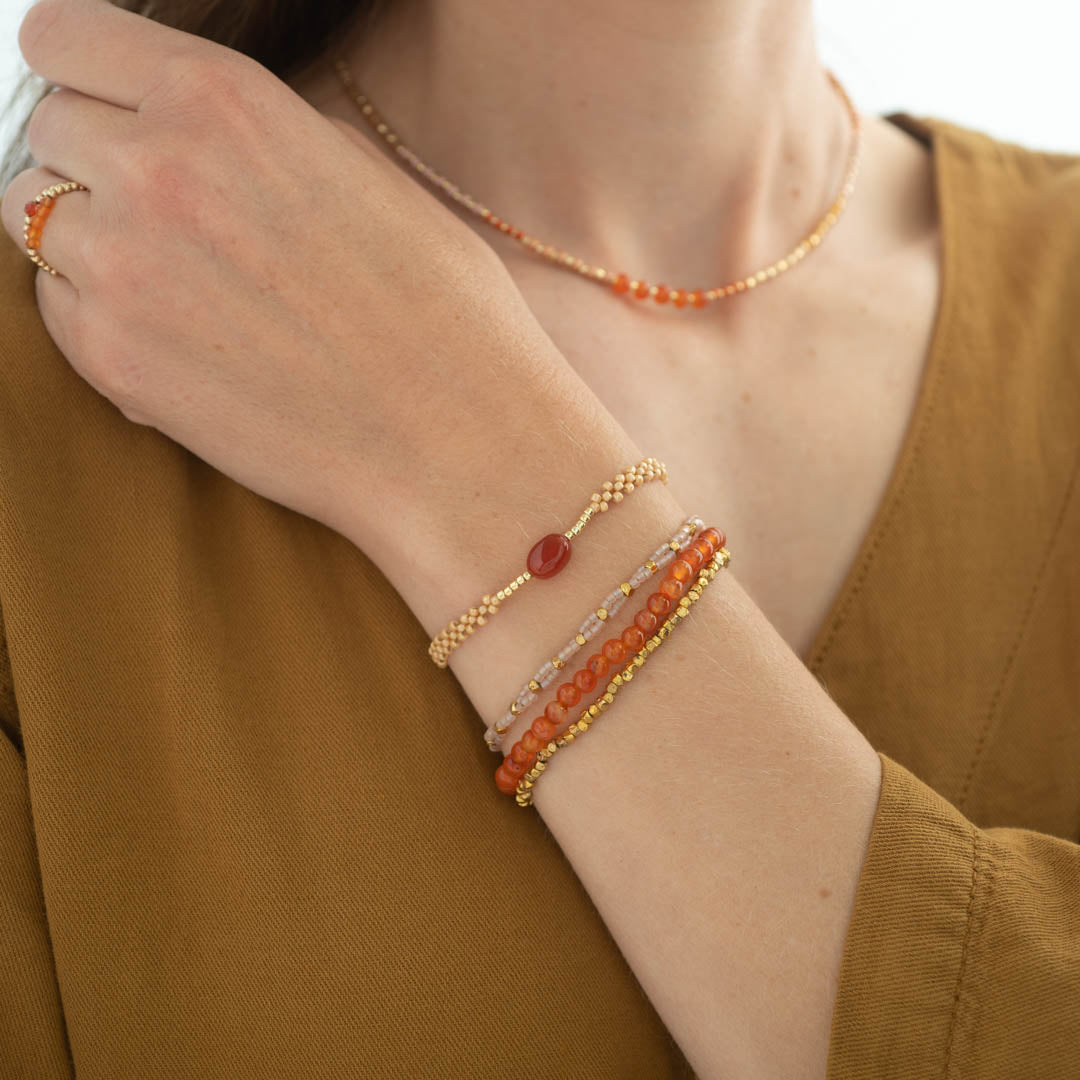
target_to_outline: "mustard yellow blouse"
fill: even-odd
[[[541,820],[495,793],[478,716],[451,674],[427,662],[425,633],[379,571],[341,535],[247,491],[153,429],[132,424],[73,371],[49,337],[35,306],[33,265],[9,243],[0,266],[0,1078],[78,1078],[679,1077],[690,1072]],[[901,455],[855,564],[805,659],[882,757],[883,787],[847,939],[832,1031],[828,1078],[1080,1078],[1080,245],[1080,157],[1028,150],[943,121],[898,114],[889,119],[932,147],[943,224],[945,281],[931,355]],[[422,797],[434,739],[442,758],[439,801]],[[517,1053],[540,1063],[522,1073]]]

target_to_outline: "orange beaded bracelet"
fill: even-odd
[[[599,632],[607,620],[615,616],[632,593],[671,562],[705,525],[699,517],[689,517],[672,537],[658,548],[631,574],[609,593],[581,624],[573,638],[557,653],[553,654],[521,689],[501,721],[490,725],[484,735],[486,745],[494,752],[499,752],[498,740],[514,723],[519,715],[534,703],[539,693],[555,679],[571,658]]]
[[[673,631],[678,624],[689,615],[690,610],[717,572],[730,561],[730,552],[722,546],[707,566],[703,568],[697,581],[680,601],[678,607],[623,670],[613,676],[601,698],[584,710],[576,721],[570,724],[567,729],[539,750],[531,767],[520,778],[515,790],[517,806],[526,807],[532,804],[534,787],[556,752],[587,732],[596,718],[612,704],[620,688],[630,682],[649,657]]]
[[[623,664],[629,652],[637,653],[634,664],[644,649],[647,653],[647,635],[655,635],[661,619],[669,615],[688,589],[695,588],[691,579],[724,547],[725,537],[718,529],[711,527],[703,530],[669,566],[667,573],[620,637],[610,639],[574,675],[571,680],[562,684],[541,715],[535,718],[520,740],[514,744],[495,773],[496,787],[505,794],[514,794],[522,777],[535,763],[540,752],[559,736],[571,708],[577,705],[584,693],[590,693],[613,665]],[[602,699],[615,692],[609,687]],[[600,704],[596,702],[586,712]]]

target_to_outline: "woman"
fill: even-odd
[[[817,59],[809,3],[498,5],[489,0],[363,5],[158,5],[156,22],[99,0],[43,0],[28,11],[18,41],[29,68],[61,90],[36,104],[1,206],[9,248],[0,439],[0,597],[5,635],[2,1045],[5,1076],[83,1076],[1074,1076],[1080,1068],[1080,700],[1076,477],[1080,365],[1069,295],[1080,267],[1080,160],[1014,146],[939,120],[859,115]],[[550,655],[567,671],[508,718],[507,702]],[[626,606],[581,623],[614,584]]]

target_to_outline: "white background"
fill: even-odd
[[[1076,49],[1080,43],[1080,5],[1073,0],[1024,0],[1021,4],[998,0],[816,0],[823,60],[837,73],[863,112],[881,113],[900,109],[918,115],[935,115],[1037,148],[1080,153],[1080,65]],[[0,101],[6,102],[21,59],[16,43],[17,28],[29,0],[0,0]],[[6,146],[8,130],[0,124],[0,137]]]

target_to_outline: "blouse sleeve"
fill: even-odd
[[[1022,828],[976,826],[953,805],[900,764],[881,752],[882,787],[847,935],[833,1017],[827,1078],[833,1080],[928,1077],[1002,1080],[1029,1077],[1047,1080],[1080,1078],[1080,843]]]
[[[74,1076],[70,1060],[36,854],[26,763],[18,744],[18,725],[11,707],[10,671],[0,629],[0,1076],[6,1080],[55,1080]]]

